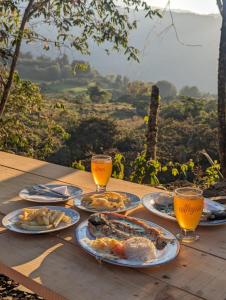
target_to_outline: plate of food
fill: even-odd
[[[40,203],[56,203],[65,202],[71,199],[75,198],[75,197],[83,192],[80,188],[72,185],[60,184],[38,184],[22,189],[19,194],[19,195],[22,199],[33,202]]]
[[[173,200],[173,193],[159,192],[154,192],[146,195],[142,198],[142,204],[151,212],[157,215],[166,219],[177,221],[174,213]],[[226,224],[226,206],[222,204],[204,197],[204,207],[201,219],[199,225],[202,226],[214,226]]]
[[[75,233],[77,241],[84,250],[95,257],[98,261],[105,261],[112,264],[136,268],[145,267],[149,267],[164,264],[176,258],[179,252],[180,245],[175,236],[164,228],[148,221],[126,216],[117,213],[107,212],[102,213],[96,213],[92,215],[85,221],[80,224],[76,229]]]
[[[74,205],[79,208],[86,211],[95,213],[96,212],[105,212],[110,211],[119,212],[123,212],[130,209],[137,207],[140,203],[140,198],[137,196],[133,194],[125,192],[112,191],[109,191],[105,192],[96,192],[88,193],[76,196],[74,200]]]
[[[22,209],[15,210],[4,217],[2,221],[3,226],[12,231],[20,233],[29,234],[39,234],[52,232],[61,230],[69,227],[75,224],[79,221],[80,217],[79,213],[74,210],[67,208],[59,206],[35,206]]]

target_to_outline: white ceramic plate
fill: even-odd
[[[165,193],[162,192],[155,192],[145,195],[142,199],[142,203],[144,207],[154,214],[166,219],[173,220],[171,221],[176,221],[175,217],[167,213],[162,211],[156,207],[156,203],[158,203],[159,197]],[[222,204],[218,203],[207,198],[204,199],[205,207],[218,210],[221,210],[225,208]],[[200,221],[199,225],[202,226],[215,226],[222,225],[226,224],[226,218],[222,220],[204,221]],[[170,196],[169,198],[169,203],[170,201]]]
[[[37,191],[33,191],[33,187],[37,187],[37,185],[32,186],[25,188],[19,192],[19,197],[23,199],[31,202],[42,203],[56,203],[65,202],[71,199],[75,198],[75,197],[83,192],[80,188],[75,186],[64,184],[43,184],[43,186],[45,186],[51,189],[55,189],[55,188],[59,189],[62,188],[62,189],[67,191],[68,198],[64,198],[53,194],[47,192],[45,193],[41,193],[41,194]]]
[[[45,206],[46,207],[50,209],[51,209],[64,212],[65,214],[71,218],[71,222],[70,223],[66,223],[62,222],[59,224],[57,228],[52,228],[47,230],[37,231],[32,231],[23,229],[15,225],[15,221],[16,223],[19,219],[19,215],[23,212],[23,209],[19,209],[12,212],[5,216],[2,221],[3,226],[12,231],[20,233],[29,234],[37,234],[48,233],[62,230],[72,226],[78,222],[80,218],[80,216],[78,212],[74,210],[67,208],[59,206]],[[28,207],[32,209],[39,208],[43,208],[44,206],[35,206],[33,207]]]
[[[96,258],[97,260],[121,266],[136,268],[144,268],[156,266],[160,265],[165,264],[175,259],[179,252],[180,248],[180,244],[176,238],[173,234],[162,227],[150,222],[143,220],[147,224],[160,229],[165,236],[172,239],[173,241],[168,243],[166,247],[162,250],[156,250],[157,254],[156,258],[150,261],[146,262],[141,262],[132,260],[124,259],[113,259],[107,258],[102,254],[94,249],[87,243],[86,239],[95,240],[95,238],[89,233],[88,226],[88,220],[83,222],[76,228],[75,233],[76,238],[81,247],[87,252]]]
[[[133,194],[125,192],[113,191],[110,192],[116,192],[127,196],[130,200],[130,202],[125,204],[125,208],[116,210],[111,210],[111,212],[124,212],[130,209],[132,209],[138,206],[141,202],[139,197]],[[85,207],[87,206],[82,205],[81,201],[83,197],[94,194],[94,193],[97,194],[97,192],[92,192],[90,193],[82,194],[75,197],[74,201],[74,205],[80,209],[85,211],[94,213],[97,212],[106,212],[109,210],[98,210],[90,208]],[[101,196],[101,193],[100,194]]]

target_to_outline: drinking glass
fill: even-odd
[[[181,229],[181,233],[177,234],[177,238],[185,242],[192,242],[200,238],[196,233],[195,230],[199,223],[202,213],[204,204],[203,191],[197,188],[187,187],[183,188],[179,188],[175,190],[174,197],[174,211],[178,222]]]
[[[105,192],[107,184],[112,173],[112,159],[110,156],[104,155],[93,155],[91,161],[91,170],[94,181],[96,185],[96,191],[99,192]]]

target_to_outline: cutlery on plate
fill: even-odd
[[[66,198],[65,199],[70,197],[70,195],[66,195],[49,187],[45,185],[39,184],[38,184],[34,186],[33,185],[32,189],[37,192],[39,191],[41,192],[43,191],[50,192],[58,196],[61,196],[62,198]]]

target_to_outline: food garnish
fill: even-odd
[[[109,254],[117,256],[121,258],[124,258],[124,249],[123,242],[118,240],[106,237],[102,238],[98,238],[95,240],[90,240],[89,243],[93,249],[94,248],[96,250],[105,254]]]
[[[36,231],[49,230],[47,229],[57,228],[60,223],[62,222],[66,223],[70,223],[71,219],[69,216],[65,215],[65,213],[61,211],[55,210],[50,209],[46,207],[45,207],[37,209],[37,208],[31,209],[33,208],[27,208],[23,209],[23,214],[19,215],[19,219],[20,220],[15,223],[17,226],[26,230]]]
[[[106,192],[102,193],[96,193],[84,196],[81,201],[81,204],[87,208],[99,210],[110,210],[108,211],[123,209],[125,208],[126,203],[127,203],[131,200],[125,195],[127,194],[123,194],[115,192]]]

